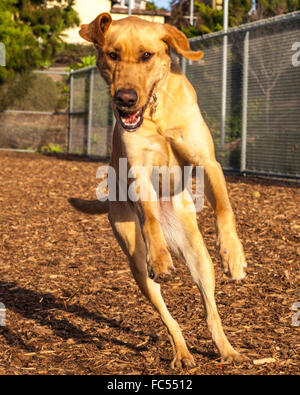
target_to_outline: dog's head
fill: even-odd
[[[129,131],[135,131],[143,123],[143,115],[151,98],[165,80],[170,70],[171,61],[170,56],[170,48],[174,49],[177,53],[191,60],[202,59],[203,51],[194,52],[190,50],[189,42],[184,34],[171,25],[149,22],[136,17],[128,17],[114,22],[108,13],[102,13],[92,23],[82,25],[79,33],[82,38],[93,43],[98,51],[97,65],[101,74],[110,87],[110,92],[117,110],[119,120],[123,128]]]

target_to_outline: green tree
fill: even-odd
[[[189,37],[210,33],[215,31],[222,30],[223,26],[223,10],[219,10],[211,8],[212,2],[208,0],[197,0],[194,4],[194,24],[192,27],[189,22],[190,0],[172,0],[171,17],[170,23],[179,28]],[[256,12],[250,15],[249,12],[252,6],[252,0],[231,0],[229,3],[229,27],[237,26],[241,24],[286,13],[295,11],[300,9],[300,0],[256,0]]]
[[[154,1],[148,1],[146,4],[146,10],[150,10],[153,11],[157,10],[161,10],[165,11],[165,8],[160,8],[155,5]]]
[[[211,6],[211,1],[204,0],[204,1],[199,0],[194,2],[194,24],[192,27],[188,18],[190,10],[190,0],[173,0],[171,10],[171,23],[183,30],[185,34],[189,37],[210,33],[215,31],[222,30],[223,26],[223,10],[213,9]],[[229,26],[236,26],[242,23],[249,21],[250,17],[248,13],[251,8],[252,0],[233,0],[229,2]]]
[[[21,73],[29,69],[37,67],[50,59],[63,45],[63,31],[67,28],[79,25],[79,17],[73,8],[74,0],[50,0],[46,1],[42,0],[1,0],[0,5],[0,42],[4,43],[6,47],[6,67],[0,67],[0,82],[13,77],[17,73]]]
[[[208,33],[215,31],[222,30],[223,20],[223,11],[221,10],[213,9],[209,6],[202,3],[194,2],[195,10],[194,12],[197,19],[192,27],[187,19],[185,22],[185,26],[181,27],[184,33],[189,37],[194,37],[192,36]],[[186,25],[188,21],[188,27]]]
[[[300,10],[300,1],[298,0],[258,0],[256,10],[257,8],[256,15],[254,15],[255,20],[256,19],[262,19],[295,11]]]

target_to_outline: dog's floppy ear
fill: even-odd
[[[89,24],[85,24],[81,25],[81,30],[80,28],[79,34],[82,38],[88,41],[98,45],[101,46],[104,44],[104,35],[107,30],[112,22],[112,19],[109,13],[103,13],[99,15],[98,15],[96,19],[94,20]]]
[[[193,60],[198,60],[202,58],[205,52],[201,51],[191,51],[190,48],[189,42],[186,36],[174,26],[168,24],[164,24],[164,34],[162,40],[164,41],[171,47],[179,54],[188,59]]]

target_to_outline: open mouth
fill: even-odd
[[[125,130],[130,131],[134,131],[136,130],[142,125],[143,121],[143,116],[146,109],[152,97],[153,92],[155,87],[155,84],[154,84],[148,96],[147,101],[143,107],[138,110],[134,112],[130,112],[129,109],[125,111],[124,112],[124,107],[118,108],[118,106],[116,106],[116,107],[121,125]]]
[[[144,108],[132,113],[128,113],[123,111],[119,109],[118,110],[120,121],[121,124],[123,128],[129,131],[133,131],[140,127],[141,126],[143,122],[143,118]]]

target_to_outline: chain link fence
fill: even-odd
[[[201,110],[214,138],[217,158],[225,169],[235,169],[245,172],[251,172],[281,176],[300,177],[300,171],[300,11],[290,14],[240,26],[228,30],[226,85],[226,118],[225,129],[222,137],[222,90],[223,32],[214,33],[190,40],[193,50],[203,50],[205,55],[200,62],[183,62],[185,73],[196,89]]]
[[[36,73],[25,74],[1,86],[0,97],[0,148],[5,149],[31,151],[55,149],[63,151],[66,143],[66,133],[68,122],[68,73],[58,72],[53,73],[49,72],[45,73],[35,72]]]
[[[68,136],[67,152],[71,153],[86,154],[92,156],[98,156],[104,158],[109,157],[111,152],[111,146],[114,120],[110,96],[108,88],[104,81],[95,67],[90,67],[85,69],[75,71],[70,73],[70,114]]]
[[[76,71],[62,71],[56,70],[36,71],[31,74],[26,74],[15,81],[12,87],[6,86],[0,97],[0,104],[2,108],[0,112],[0,149],[33,152],[37,151],[63,153],[96,156],[100,158],[106,158],[110,156],[113,125],[113,113],[108,88],[94,66]]]
[[[202,49],[206,55],[200,61],[194,62],[181,59],[183,70],[196,90],[201,111],[210,129],[214,139],[217,158],[224,168],[245,172],[298,178],[300,176],[300,11],[234,28],[227,30],[226,75],[223,71],[224,32],[218,32],[189,40],[194,50]],[[2,92],[0,119],[0,148],[34,151],[50,151],[83,154],[105,158],[110,156],[114,120],[108,88],[94,66],[74,71],[49,71],[37,72],[7,88],[7,92]],[[222,95],[225,81],[226,96]],[[225,122],[221,120],[225,113]],[[222,97],[226,97],[226,101],[222,101]]]

